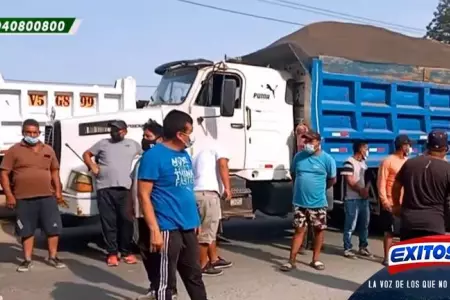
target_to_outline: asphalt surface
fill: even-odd
[[[292,233],[289,220],[259,216],[257,220],[242,220],[228,221],[224,226],[226,242],[221,243],[221,255],[235,264],[232,268],[225,270],[225,274],[219,277],[205,278],[209,299],[251,300],[272,299],[294,300],[303,299],[347,299],[358,286],[381,268],[381,258],[377,257],[372,260],[360,259],[354,260],[343,258],[341,246],[342,235],[337,231],[327,231],[325,241],[326,245],[321,260],[326,264],[326,271],[317,271],[307,266],[311,259],[311,252],[298,256],[298,269],[287,273],[281,273],[277,268],[288,256],[290,237]],[[22,300],[27,299],[48,300],[96,300],[133,299],[146,290],[148,284],[142,264],[132,266],[123,264],[115,268],[108,268],[104,262],[104,255],[100,248],[102,244],[98,226],[66,229],[62,238],[60,256],[68,265],[67,269],[57,270],[45,264],[45,240],[42,236],[38,239],[34,267],[29,273],[16,273],[16,267],[21,256],[20,248],[12,234],[11,224],[3,224],[4,233],[0,233],[0,294],[4,300]],[[370,250],[379,257],[383,251],[380,238],[371,239]],[[179,279],[180,300],[189,299]]]

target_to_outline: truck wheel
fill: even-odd
[[[71,215],[61,214],[61,219],[63,227],[67,228],[74,227],[87,226],[99,223],[99,216],[89,217],[79,217]]]

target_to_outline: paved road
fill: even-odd
[[[222,255],[234,262],[234,267],[227,270],[223,276],[205,279],[210,299],[250,300],[273,299],[295,300],[302,299],[347,299],[360,284],[381,268],[380,262],[361,259],[349,260],[340,256],[341,233],[328,231],[326,235],[326,247],[322,259],[328,268],[320,273],[307,266],[311,256],[310,252],[299,257],[299,269],[288,273],[281,273],[276,269],[288,254],[288,246],[290,234],[289,221],[262,217],[258,220],[248,221],[230,221],[225,226],[225,234],[230,241],[222,244]],[[103,254],[99,251],[99,230],[93,226],[80,229],[67,229],[62,240],[60,257],[68,264],[68,268],[63,270],[54,270],[42,261],[46,254],[42,238],[38,244],[39,248],[36,252],[36,261],[34,269],[30,273],[18,274],[15,270],[20,250],[12,236],[0,233],[0,294],[7,300],[37,299],[42,300],[77,300],[82,299],[91,300],[134,299],[137,294],[144,292],[147,285],[145,273],[141,264],[133,266],[122,265],[113,269],[105,267]],[[373,238],[371,248],[375,254],[381,255],[381,241]],[[188,299],[180,281],[181,300]],[[3,226],[9,231],[9,226]]]

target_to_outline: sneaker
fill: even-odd
[[[367,248],[360,248],[358,252],[359,255],[366,257],[372,257],[372,255]]]
[[[119,260],[117,256],[118,255],[109,255],[107,259],[107,265],[112,267],[120,265],[119,264]]]
[[[32,261],[30,261],[24,260],[19,266],[17,269],[17,272],[28,272],[33,266],[33,265]]]
[[[129,254],[131,255],[127,255],[123,257],[122,256],[123,261],[127,264],[135,264],[137,263],[137,259],[135,255]]]
[[[139,296],[135,299],[138,300],[157,300],[156,293],[154,290],[150,290],[144,295]]]
[[[215,276],[219,276],[223,274],[223,271],[219,269],[215,269],[212,265],[208,263],[202,270],[202,275],[205,276],[213,277]]]
[[[232,266],[232,262],[228,261],[227,261],[219,256],[217,261],[216,261],[212,263],[211,262],[211,266],[215,269],[223,269],[228,268]]]
[[[349,258],[356,258],[356,257],[355,253],[351,250],[344,250],[344,257]]]
[[[53,258],[49,258],[48,260],[48,263],[52,266],[58,269],[61,269],[66,268],[66,265],[57,257]]]

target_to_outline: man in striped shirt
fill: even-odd
[[[345,216],[343,240],[344,248],[344,256],[348,258],[355,258],[356,256],[352,249],[351,237],[356,228],[359,236],[359,248],[358,255],[369,257],[372,255],[368,250],[368,229],[370,220],[369,189],[365,180],[365,173],[367,169],[366,161],[369,154],[368,142],[364,140],[355,140],[353,144],[353,150],[354,154],[345,161],[342,170],[340,174],[344,176],[346,185],[344,205]]]
[[[389,248],[391,247],[394,233],[394,224],[396,223],[392,212],[393,205],[392,192],[392,188],[397,174],[407,159],[411,152],[411,141],[407,135],[398,135],[395,140],[395,152],[384,159],[381,164],[378,170],[378,177],[377,184],[380,202],[382,209],[380,215],[382,224],[384,231],[384,257],[383,264],[387,266]]]

